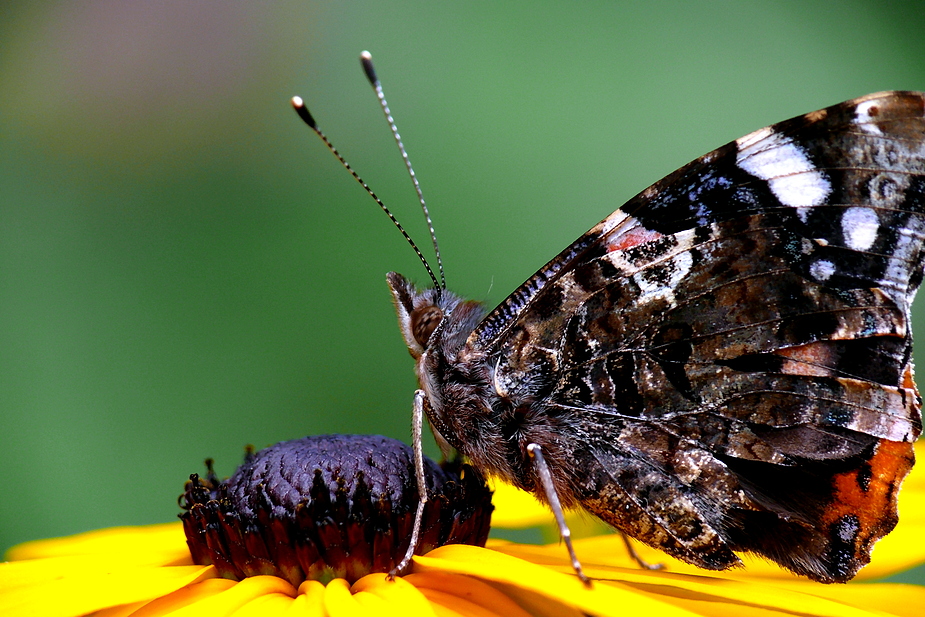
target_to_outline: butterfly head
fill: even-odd
[[[442,290],[434,288],[418,289],[400,274],[392,272],[387,275],[387,281],[393,296],[400,328],[410,353],[415,360],[419,359],[426,349],[431,338],[447,314],[458,304],[458,298]]]
[[[387,281],[392,293],[401,331],[412,357],[417,361],[428,350],[434,347],[438,341],[449,349],[457,349],[461,346],[485,313],[484,308],[478,303],[464,300],[445,289],[431,288],[418,289],[409,281],[398,273],[392,272],[387,275]]]
[[[442,452],[448,457],[453,449],[467,455],[484,450],[479,440],[461,438],[464,427],[473,413],[482,415],[491,406],[485,400],[491,391],[487,379],[472,381],[472,374],[480,373],[481,361],[472,362],[472,352],[466,342],[486,314],[484,306],[477,302],[464,299],[442,288],[417,288],[400,274],[393,272],[387,275],[387,281],[393,296],[400,328],[411,355],[414,359],[420,388],[425,392],[424,410]],[[493,470],[504,464],[500,460],[496,465],[485,464],[482,469]],[[473,402],[473,397],[479,404],[459,406],[459,402]],[[490,452],[504,452],[502,447],[493,447]],[[462,374],[471,376],[461,379]]]

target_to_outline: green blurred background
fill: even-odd
[[[925,9],[922,2],[399,2],[87,2],[4,3],[0,22],[0,551],[17,542],[108,526],[173,521],[184,479],[212,455],[222,476],[239,463],[243,447],[325,432],[380,433],[408,440],[413,368],[397,329],[383,275],[393,269],[424,281],[422,266],[382,214],[293,113],[288,98],[301,94],[329,136],[424,246],[428,241],[411,187],[356,56],[367,48],[373,55],[438,228],[450,287],[494,305],[568,243],[648,184],[714,147],[775,121],[881,89],[925,89]]]

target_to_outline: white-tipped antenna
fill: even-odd
[[[441,282],[439,288],[446,289],[444,270],[436,236],[435,231],[420,185],[400,136],[384,95],[383,89],[374,69],[370,52],[362,51],[360,57],[361,64],[366,75],[375,92],[400,152],[419,199],[419,203],[424,214],[435,252]]]
[[[436,289],[440,290],[445,288],[438,281],[425,257],[411,238],[396,218],[380,199],[352,168],[319,128],[315,120],[299,96],[293,96],[291,102],[298,115],[318,136],[337,159],[352,176],[367,192],[377,203],[401,233],[420,259],[431,279]]]

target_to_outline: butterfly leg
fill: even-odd
[[[414,461],[419,500],[416,512],[410,541],[407,551],[399,564],[389,572],[388,577],[393,578],[398,575],[404,575],[410,567],[413,556],[418,544],[422,522],[424,507],[428,500],[426,482],[424,472],[422,441],[424,408],[424,400],[425,394],[423,390],[416,390],[414,397],[412,424],[412,430]]]
[[[665,568],[664,563],[649,563],[640,556],[630,541],[630,537],[623,531],[619,531],[629,555],[637,564],[641,568],[647,570],[661,570]]]
[[[554,486],[553,479],[542,453],[542,448],[536,443],[527,444],[527,450],[533,460],[537,474],[541,481],[546,498],[555,517],[561,538],[567,549],[574,569],[577,575],[586,586],[591,586],[591,580],[585,575],[575,552],[571,539],[571,532],[566,522],[559,498]]]

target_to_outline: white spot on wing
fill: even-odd
[[[855,120],[859,127],[867,133],[878,135],[882,135],[882,131],[875,123],[874,118],[878,110],[879,102],[876,100],[870,100],[859,104],[856,109]]]
[[[875,211],[867,207],[852,207],[845,210],[841,218],[842,232],[848,247],[857,251],[866,251],[870,249],[876,240],[880,226],[879,219]]]
[[[815,168],[802,149],[789,138],[776,132],[769,128],[765,128],[737,140],[738,151],[737,163],[740,168],[752,175],[768,182],[770,189],[783,204],[800,209],[797,214],[805,221],[808,213],[801,209],[821,205],[831,192],[831,184],[824,174]]]
[[[925,241],[925,224],[920,217],[910,217],[905,226],[896,232],[897,237],[895,246],[889,264],[883,277],[882,286],[886,292],[890,294],[893,299],[908,312],[913,297],[909,292],[908,285],[910,277],[910,270],[920,257],[922,246]]]
[[[643,303],[658,299],[665,299],[672,304],[676,302],[674,292],[680,283],[690,272],[693,262],[693,257],[689,250],[676,254],[670,261],[670,272],[666,280],[659,280],[648,277],[649,272],[643,270],[633,275],[633,279],[640,288],[640,296],[638,302]]]
[[[832,262],[825,260],[819,260],[811,264],[809,271],[811,276],[812,276],[818,281],[823,282],[829,279],[835,271],[835,267]]]

